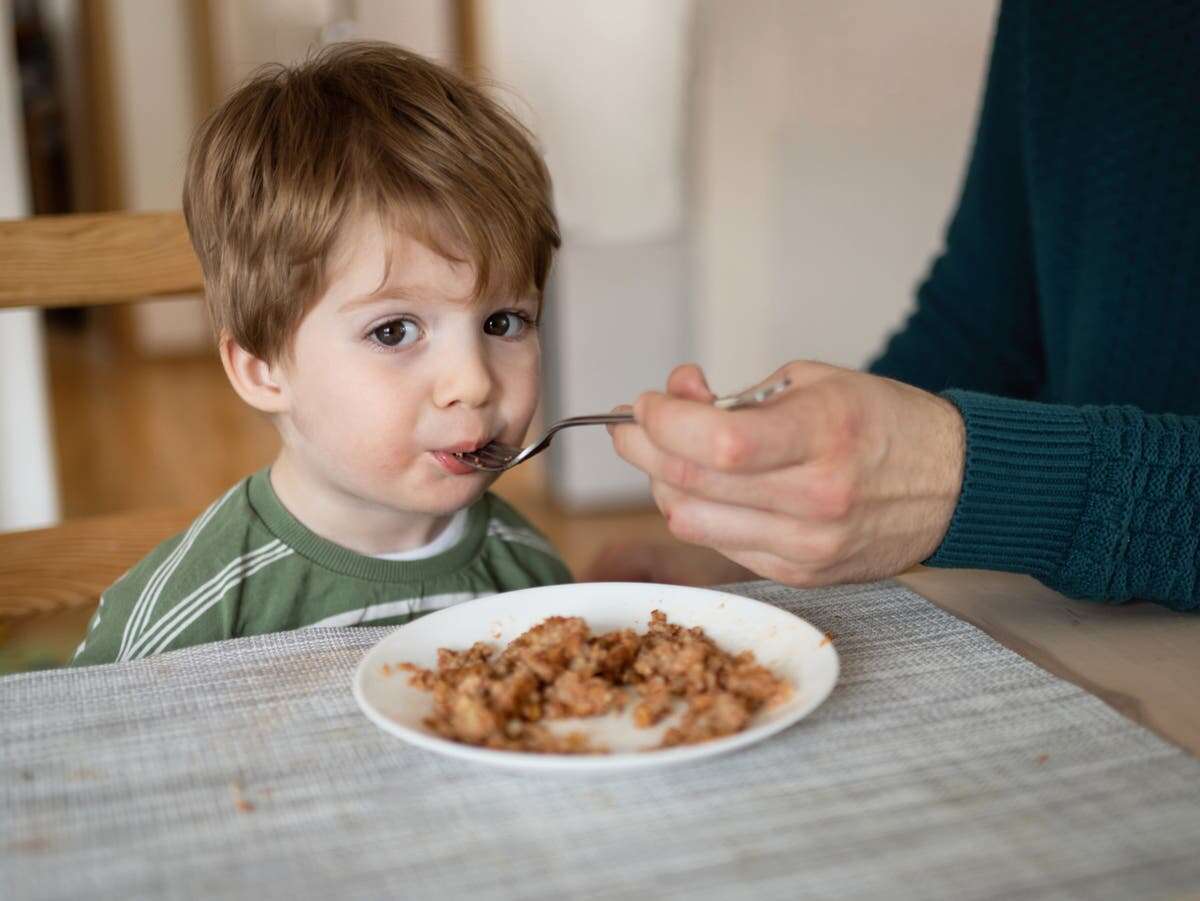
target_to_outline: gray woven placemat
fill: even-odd
[[[475,766],[409,747],[377,730],[356,710],[349,679],[361,654],[388,631],[376,628],[303,631],[218,643],[129,664],[12,676],[0,681],[0,898],[276,898],[726,898],[1139,898],[1172,897],[1200,887],[1200,762],[1131,723],[1087,693],[1043,671],[900,586],[890,583],[805,592],[759,582],[733,589],[793,610],[837,637],[842,679],[825,706],[795,727],[750,749],[689,766],[603,778],[535,777]]]

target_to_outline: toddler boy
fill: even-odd
[[[303,627],[398,624],[421,614],[490,593],[569,581],[570,573],[542,536],[487,488],[495,476],[474,471],[454,456],[494,441],[521,444],[539,393],[539,322],[542,292],[559,237],[547,171],[525,130],[483,93],[435,64],[389,44],[353,43],[332,46],[301,66],[265,69],[241,87],[204,122],[193,141],[182,201],[191,239],[200,260],[224,369],[240,398],[272,419],[282,448],[270,467],[248,477],[220,497],[184,532],[161,545],[106,592],[73,661],[75,665],[134,659],[213,640]]]

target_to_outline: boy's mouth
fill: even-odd
[[[453,475],[468,475],[479,472],[479,471],[465,463],[453,454],[445,451],[432,451],[431,455],[437,464],[445,471]]]
[[[491,437],[480,440],[465,441],[431,452],[431,457],[446,471],[454,475],[469,475],[480,471],[460,460],[455,454],[473,452],[491,442]]]

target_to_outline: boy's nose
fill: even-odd
[[[478,348],[447,354],[441,374],[435,386],[434,401],[438,407],[448,407],[458,404],[473,408],[485,405],[492,396],[495,380],[486,359]]]

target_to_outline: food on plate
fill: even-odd
[[[740,732],[757,711],[782,703],[791,692],[791,685],[757,662],[752,650],[733,655],[717,646],[699,627],[688,628],[668,622],[666,615],[655,609],[645,634],[626,629],[595,635],[581,617],[550,617],[516,638],[500,652],[486,642],[478,642],[465,651],[439,648],[436,671],[403,662],[398,668],[411,674],[410,683],[433,694],[434,711],[424,725],[446,739],[488,748],[543,753],[604,753],[607,749],[591,745],[581,732],[560,734],[546,727],[547,721],[596,716],[623,710],[631,703],[634,723],[644,729],[659,723],[681,705],[685,708],[678,722],[665,731],[660,747],[697,743]]]

